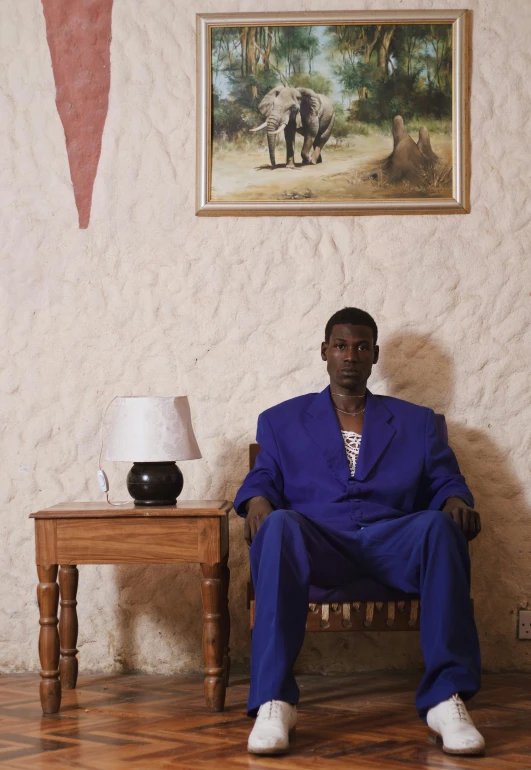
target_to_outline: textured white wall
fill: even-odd
[[[38,670],[38,619],[33,531],[28,513],[64,500],[99,500],[96,478],[101,413],[115,394],[188,394],[204,460],[184,464],[186,497],[232,498],[246,470],[247,452],[259,411],[279,401],[327,384],[318,349],[328,315],[346,304],[360,305],[374,314],[381,328],[383,355],[371,385],[374,391],[408,398],[446,412],[452,442],[477,499],[485,530],[472,547],[477,618],[486,669],[531,669],[531,645],[516,641],[516,609],[531,601],[530,387],[529,146],[531,123],[529,49],[531,29],[529,0],[468,0],[473,11],[472,144],[472,214],[465,216],[338,218],[197,219],[194,215],[195,139],[195,13],[221,9],[214,1],[157,0],[141,3],[114,0],[110,104],[88,231],[78,227],[40,0],[2,4],[0,29],[1,195],[1,317],[3,336],[0,382],[3,415],[0,470],[2,557],[1,669]],[[201,669],[198,567],[82,567],[79,573],[79,642],[81,670],[141,669],[148,672],[175,672]],[[307,670],[338,671],[417,667],[421,661],[417,638],[381,634],[307,638],[299,665]],[[238,663],[249,657],[244,588],[248,568],[241,521],[234,516],[231,527],[233,654]],[[336,9],[454,7],[454,0],[362,2],[337,0]],[[108,467],[115,499],[124,499],[126,465]],[[282,9],[323,9],[326,3],[285,0]],[[246,10],[251,5],[225,0],[224,10]],[[279,2],[261,2],[260,10],[278,10]]]

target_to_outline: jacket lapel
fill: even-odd
[[[324,454],[331,472],[340,480],[346,482],[350,474],[350,470],[339,423],[334,410],[328,387],[320,393],[316,395],[310,406],[303,415],[303,421],[307,430],[320,447]]]
[[[359,480],[365,480],[385,450],[397,431],[389,423],[393,415],[385,405],[378,397],[367,391],[366,407],[360,451],[355,470],[355,478]]]

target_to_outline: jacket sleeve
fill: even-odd
[[[456,456],[445,439],[441,436],[437,426],[434,412],[430,409],[427,416],[425,431],[425,456],[424,477],[425,491],[424,500],[427,510],[441,510],[448,498],[455,496],[461,498],[468,506],[473,507],[474,501],[472,494],[467,485],[464,477],[460,472]]]
[[[284,507],[283,492],[284,484],[282,472],[279,465],[278,450],[275,437],[269,421],[265,414],[261,414],[258,419],[256,439],[261,448],[257,456],[254,467],[247,475],[235,498],[234,507],[237,513],[242,517],[246,516],[245,504],[252,497],[261,496],[267,499],[276,510]]]

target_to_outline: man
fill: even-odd
[[[327,587],[349,583],[358,576],[370,576],[393,588],[421,595],[421,641],[426,669],[416,695],[418,715],[428,724],[431,740],[442,740],[444,751],[455,754],[483,754],[485,744],[462,703],[478,691],[480,684],[480,648],[469,601],[470,571],[467,543],[480,532],[480,520],[452,450],[439,434],[433,411],[395,398],[374,395],[367,390],[367,382],[379,356],[376,322],[366,311],[346,307],[329,318],[320,357],[326,362],[331,385],[323,391],[296,397],[265,411],[258,418],[257,439],[261,447],[254,469],[247,475],[233,505],[244,518],[256,599],[256,612],[252,643],[251,674],[248,714],[257,718],[248,743],[250,753],[275,754],[289,750],[289,733],[295,726],[299,691],[292,671],[304,638],[310,584]]]

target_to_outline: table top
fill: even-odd
[[[173,518],[226,516],[232,508],[232,502],[224,500],[219,501],[205,500],[178,500],[176,506],[148,507],[135,506],[132,500],[124,505],[111,505],[105,502],[64,502],[51,507],[30,514],[30,518],[41,519],[84,518]]]

